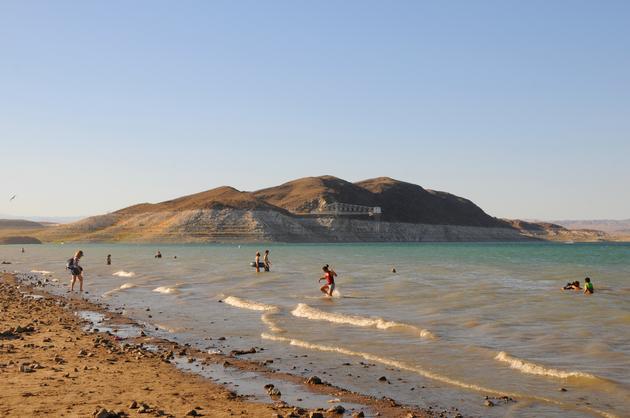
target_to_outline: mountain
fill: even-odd
[[[630,236],[630,219],[623,220],[566,220],[554,221],[554,223],[558,224],[571,229],[588,230],[599,230],[613,235],[624,236]]]
[[[14,219],[0,219],[0,229],[4,230],[9,229],[18,229],[22,230],[27,229],[42,229],[45,225],[41,223],[26,220]]]
[[[40,231],[47,227],[47,225],[40,223],[26,220],[16,219],[0,219],[0,244],[37,244],[42,243],[36,238],[30,236],[31,233]]]
[[[294,213],[308,213],[333,202],[340,202],[373,207],[381,207],[383,213],[381,221],[396,222],[453,225],[507,227],[504,222],[488,215],[471,201],[448,193],[425,190],[420,186],[384,177],[352,183],[332,176],[322,176],[299,179],[274,187],[253,192],[255,196],[272,204]]]
[[[487,214],[470,200],[444,192],[430,190],[414,184],[383,177],[353,183],[333,176],[300,178],[277,186],[251,192],[242,191],[226,186],[158,203],[142,203],[103,215],[90,217],[76,222],[33,230],[28,235],[45,241],[126,242],[227,242],[270,241],[293,242],[367,242],[390,241],[408,242],[431,241],[515,241],[537,239],[576,240],[599,240],[607,238],[603,233],[583,233],[574,236],[571,231],[558,225],[530,223],[498,219]]]
[[[561,225],[547,222],[530,222],[519,220],[505,220],[514,228],[519,230],[522,235],[535,239],[569,242],[574,241],[582,242],[605,241],[609,241],[613,238],[605,232],[597,230],[588,230],[584,229],[578,230],[568,229]]]
[[[225,186],[195,194],[186,196],[156,204],[146,203],[136,205],[113,212],[117,214],[128,215],[142,213],[152,213],[170,211],[178,211],[207,209],[233,209],[256,210],[279,210],[279,209],[258,198],[253,193],[239,191],[232,187]]]
[[[0,214],[0,219],[13,220],[27,220],[39,223],[46,224],[60,224],[72,222],[77,221],[86,217],[84,216],[23,216],[19,216],[4,214]]]

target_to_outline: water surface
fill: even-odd
[[[264,353],[250,356],[255,359],[275,359],[273,365],[279,369],[305,375],[317,374],[342,386],[420,406],[456,407],[472,415],[534,417],[627,416],[630,404],[630,245],[626,244],[448,244],[226,245],[83,245],[86,296],[120,308],[161,335],[205,349],[228,351],[233,348],[265,347]],[[14,262],[3,268],[20,271],[46,271],[61,284],[68,282],[64,264],[77,248],[76,244],[27,246],[23,255],[17,246],[0,246],[0,259]],[[329,264],[339,273],[335,298],[321,297],[318,282],[323,264]],[[597,292],[591,296],[559,290],[567,281],[583,280],[586,275],[592,278]],[[257,274],[249,265],[256,250],[271,249],[272,272]],[[482,405],[484,396],[508,396],[518,400],[489,409]],[[152,257],[158,247],[164,256],[161,260]],[[105,265],[106,254],[112,254],[113,265]],[[387,376],[388,382],[379,382],[379,376]],[[59,285],[56,291],[65,292],[66,288]]]

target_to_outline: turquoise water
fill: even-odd
[[[160,335],[207,349],[227,351],[233,348],[265,347],[264,353],[250,356],[255,359],[273,358],[276,368],[306,375],[317,374],[341,386],[422,406],[456,407],[472,415],[533,417],[628,416],[630,393],[630,244],[448,244],[228,245],[83,245],[87,297],[123,308],[128,315],[151,326]],[[79,247],[72,245],[27,246],[23,255],[17,246],[0,246],[0,260],[12,261],[11,271],[47,271],[59,282],[53,291],[66,292],[65,260]],[[332,299],[320,296],[318,281],[322,265],[328,263],[337,271],[337,294]],[[272,272],[257,274],[249,265],[256,250],[271,249]],[[597,292],[591,296],[559,290],[567,281],[582,280],[590,275]],[[483,395],[514,397],[519,401],[489,409],[482,406]],[[105,255],[112,254],[113,266],[105,266]],[[164,256],[159,260],[152,257],[158,247]],[[377,382],[385,374],[390,383]]]

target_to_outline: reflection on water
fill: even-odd
[[[159,245],[164,258],[153,259],[154,245],[83,245],[86,288],[91,299],[101,299],[173,339],[207,349],[226,350],[262,344],[279,359],[273,365],[293,373],[321,373],[350,388],[423,406],[437,404],[487,416],[575,416],[610,415],[623,416],[630,405],[630,245],[533,243],[529,244],[464,244],[270,245],[273,272],[257,274],[249,265],[254,253],[265,246],[241,245]],[[66,283],[65,260],[77,249],[73,246],[44,245],[28,247],[23,255],[16,246],[0,246],[0,258],[13,262],[11,269],[28,272],[35,270],[59,280],[59,292]],[[337,285],[340,297],[322,297],[318,283],[322,264],[329,264],[338,272]],[[593,279],[596,291],[592,296],[560,289],[567,281],[582,280],[588,275]],[[487,394],[508,394],[518,399],[519,403],[486,410],[480,400]],[[375,383],[382,374],[388,374],[388,384]],[[105,265],[105,255],[112,254],[112,266]]]

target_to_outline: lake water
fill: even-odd
[[[630,244],[467,244],[442,244],[403,244],[135,245],[83,245],[86,297],[124,308],[127,315],[146,324],[156,334],[204,349],[227,351],[233,348],[265,347],[265,351],[248,356],[253,359],[274,359],[273,368],[307,376],[315,374],[340,386],[424,407],[458,407],[465,415],[527,417],[630,416]],[[27,246],[23,255],[17,246],[0,246],[0,259],[14,262],[6,270],[48,272],[60,283],[53,291],[65,293],[68,276],[64,264],[77,248],[76,244]],[[322,264],[329,264],[339,273],[335,298],[322,297],[318,283]],[[256,250],[271,249],[272,272],[257,273],[249,266]],[[594,280],[595,295],[559,290],[567,281],[582,280],[588,275]],[[482,404],[485,395],[493,397],[510,396],[518,401],[487,408]],[[164,257],[156,260],[152,256],[159,247]],[[113,265],[105,265],[106,254],[112,254]]]

